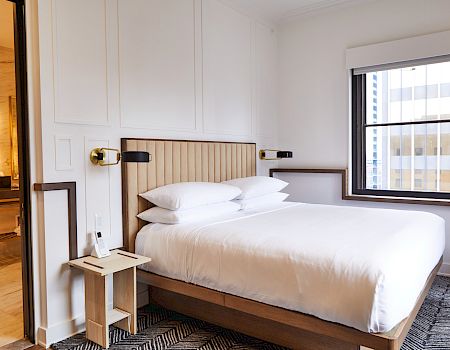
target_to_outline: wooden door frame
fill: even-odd
[[[22,259],[22,274],[23,316],[24,336],[32,342],[35,341],[34,296],[33,275],[32,242],[31,221],[31,199],[30,166],[29,129],[28,109],[26,44],[25,5],[25,0],[7,0],[14,3],[14,42],[15,64],[16,90],[17,129],[18,135],[19,173],[21,233]]]

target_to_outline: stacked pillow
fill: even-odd
[[[237,187],[241,190],[241,194],[232,201],[238,203],[243,210],[247,210],[269,205],[280,203],[286,199],[289,195],[280,191],[286,187],[289,183],[275,178],[263,176],[253,176],[251,177],[239,178],[222,182],[222,184],[228,184]]]
[[[279,192],[289,184],[279,179],[262,176],[254,176],[226,181],[221,183],[199,182],[188,182],[172,184],[160,187],[139,195],[156,206],[138,214],[139,218],[145,221],[156,223],[177,224],[191,222],[231,213],[241,210],[253,209],[282,202],[287,198],[288,194]]]
[[[225,184],[204,182],[183,182],[164,186],[151,190],[139,195],[157,206],[138,214],[139,218],[146,221],[170,224],[184,223],[226,214],[240,210],[240,205],[230,201],[236,198],[241,194],[241,190],[237,187]]]

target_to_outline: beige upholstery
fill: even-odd
[[[153,159],[148,163],[122,163],[123,226],[124,247],[133,253],[136,234],[144,223],[135,216],[149,207],[149,203],[137,195],[137,194],[162,186],[173,183],[198,181],[217,182],[236,178],[256,175],[256,145],[252,143],[226,143],[220,142],[186,141],[143,139],[122,139],[122,151],[148,151]]]

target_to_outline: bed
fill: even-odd
[[[139,193],[173,182],[194,181],[217,182],[234,178],[254,175],[256,171],[255,144],[183,141],[122,139],[122,150],[144,150],[153,154],[153,161],[147,164],[123,164],[124,242],[128,250],[153,257],[153,263],[138,271],[138,280],[149,285],[152,302],[177,311],[288,347],[302,349],[357,349],[361,346],[377,349],[399,349],[440,265],[444,241],[442,219],[432,214],[403,211],[328,206],[286,202],[279,205],[184,225],[145,224],[136,218],[136,214],[148,208],[148,203],[138,197]]]

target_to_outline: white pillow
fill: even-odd
[[[144,193],[140,194],[141,197],[156,205],[156,206],[172,210],[187,209],[199,206],[223,202],[231,200],[240,195],[241,191],[239,188],[225,184],[205,182],[185,182],[183,183],[177,183],[164,186],[154,189]]]
[[[157,207],[151,208],[137,215],[142,220],[155,223],[176,224],[192,222],[206,219],[235,212],[240,210],[240,204],[229,201],[227,202],[218,203],[182,210],[173,210]]]
[[[256,197],[271,193],[280,191],[288,185],[288,183],[284,181],[272,177],[260,176],[253,176],[251,177],[238,178],[222,182],[224,184],[232,185],[240,188],[242,192],[236,199],[247,199]]]
[[[279,192],[274,192],[276,193],[271,193],[261,196],[248,199],[241,199],[243,200],[236,199],[232,201],[235,203],[239,203],[241,210],[248,210],[269,205],[280,203],[284,201],[289,195],[285,193]]]

